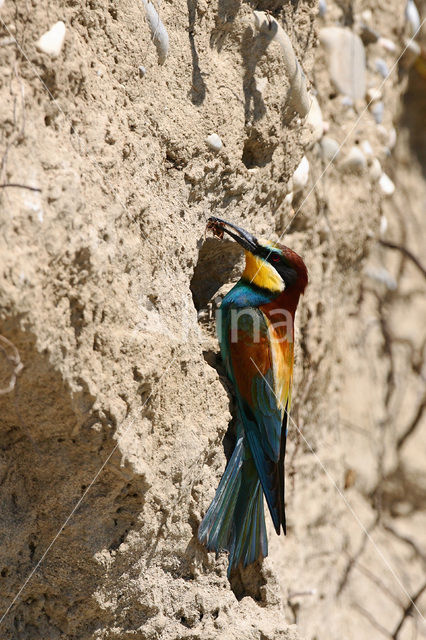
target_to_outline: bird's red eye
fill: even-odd
[[[273,254],[272,257],[272,261],[275,262],[279,262],[280,260],[280,256],[276,254]]]

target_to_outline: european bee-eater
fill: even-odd
[[[253,235],[231,223],[212,217],[206,226],[221,238],[225,232],[239,243],[245,251],[245,268],[240,280],[223,299],[217,319],[217,329],[222,357],[227,374],[235,389],[238,414],[237,434],[235,448],[220,482],[214,498],[199,528],[198,538],[209,550],[229,552],[229,573],[240,564],[246,566],[266,556],[268,552],[263,496],[265,496],[276,532],[286,531],[284,499],[284,464],[288,417],[290,408],[294,353],[293,331],[295,314],[299,299],[308,284],[307,270],[302,258],[289,248],[279,244],[256,239]]]

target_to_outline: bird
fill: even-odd
[[[265,520],[264,497],[276,532],[280,536],[281,528],[286,535],[284,459],[286,448],[287,429],[291,400],[294,354],[294,319],[299,300],[308,283],[308,272],[302,258],[291,249],[281,244],[257,238],[246,230],[219,218],[209,217],[206,228],[222,239],[225,233],[243,247],[245,255],[245,267],[240,279],[223,299],[217,317],[217,331],[221,354],[226,373],[235,391],[237,414],[236,443],[212,501],[199,527],[198,540],[210,551],[228,551],[228,576],[240,566],[245,567],[268,556],[268,544]]]

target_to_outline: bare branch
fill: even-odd
[[[413,434],[422,418],[424,412],[426,408],[426,395],[425,393],[421,402],[418,407],[417,411],[410,424],[403,434],[398,438],[396,445],[397,450],[400,450],[405,443],[408,438]]]
[[[417,601],[426,589],[426,581],[412,597],[409,603],[405,609],[404,608],[403,614],[392,636],[391,635],[392,640],[397,640],[400,632],[407,617],[411,615],[413,608]]]
[[[397,250],[411,260],[416,266],[426,279],[426,270],[420,262],[419,260],[412,252],[402,245],[388,241],[380,239],[379,242],[382,246],[395,250]]]
[[[371,624],[373,626],[381,633],[388,638],[392,638],[391,632],[390,632],[378,622],[376,620],[371,613],[361,606],[354,602],[354,608],[356,608]]]
[[[30,185],[25,185],[17,183],[5,183],[0,185],[0,188],[21,188],[37,192],[41,192],[41,188],[29,186]]]

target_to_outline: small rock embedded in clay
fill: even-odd
[[[169,46],[169,37],[167,31],[151,1],[145,0],[141,0],[145,8],[146,16],[151,33],[152,39],[157,50],[158,62],[161,66],[165,61],[168,54]]]
[[[385,60],[381,58],[376,58],[375,63],[375,68],[382,77],[386,79],[389,74],[389,69],[387,64]]]
[[[142,65],[138,67],[138,69],[140,77],[144,77],[146,74],[146,68]]]
[[[384,196],[390,196],[394,193],[395,189],[395,186],[391,179],[384,173],[383,172],[379,180],[379,186]]]
[[[388,141],[388,148],[392,150],[395,146],[397,138],[397,133],[395,128],[393,127],[392,127],[389,132]]]
[[[394,290],[398,287],[395,279],[386,268],[382,267],[367,267],[365,271],[367,276],[383,284],[390,290]]]
[[[320,142],[320,147],[322,156],[326,161],[331,161],[337,158],[339,154],[340,150],[340,146],[338,142],[334,139],[325,135]]]
[[[382,94],[380,90],[376,88],[372,87],[367,90],[367,98],[369,102],[375,102],[381,100],[382,96]]]
[[[413,0],[407,0],[405,11],[405,16],[407,23],[409,26],[409,34],[412,38],[417,34],[420,28],[420,18],[418,10]]]
[[[301,161],[295,171],[290,182],[291,182],[291,189],[293,193],[297,193],[303,190],[307,183],[309,178],[309,173],[310,167],[308,159],[304,155]]]
[[[365,156],[361,150],[358,146],[353,146],[343,160],[341,164],[341,169],[346,172],[353,173],[362,173],[366,169],[367,163]]]
[[[44,33],[36,43],[36,48],[40,51],[54,58],[56,58],[60,53],[64,42],[66,31],[66,27],[63,21],[59,21],[53,25],[50,30]]]
[[[390,52],[395,52],[396,50],[396,44],[391,40],[387,38],[380,37],[378,41],[378,43],[381,47]]]
[[[384,110],[384,103],[381,101],[375,103],[371,105],[370,110],[376,123],[381,124],[383,120]]]
[[[215,133],[214,133],[206,137],[205,141],[209,148],[217,152],[221,150],[223,146],[223,144],[221,138]]]
[[[373,149],[369,141],[367,140],[365,140],[361,142],[360,147],[365,156],[369,157],[373,156]]]
[[[285,70],[290,82],[290,90],[288,98],[288,106],[291,106],[301,117],[305,117],[309,113],[310,101],[306,84],[306,79],[300,64],[295,54],[290,38],[274,17],[262,11],[254,11],[253,13],[256,28],[261,35],[276,42],[280,46],[282,54]]]
[[[403,53],[401,58],[400,63],[403,68],[407,70],[411,68],[421,53],[421,49],[418,43],[412,40],[405,40]]]
[[[324,132],[324,125],[323,121],[322,112],[317,99],[315,95],[310,95],[311,104],[306,120],[306,124],[311,125],[313,132],[313,138],[312,143],[320,140]]]
[[[377,158],[373,158],[371,162],[371,165],[369,169],[369,174],[373,182],[378,182],[383,173],[381,165],[378,159]]]
[[[366,85],[366,67],[365,52],[363,44],[360,38],[349,29],[340,27],[327,27],[320,30],[319,35],[320,42],[328,53],[329,63],[329,71],[331,79],[337,90],[341,93],[348,96],[354,101],[363,99],[365,95]]]

